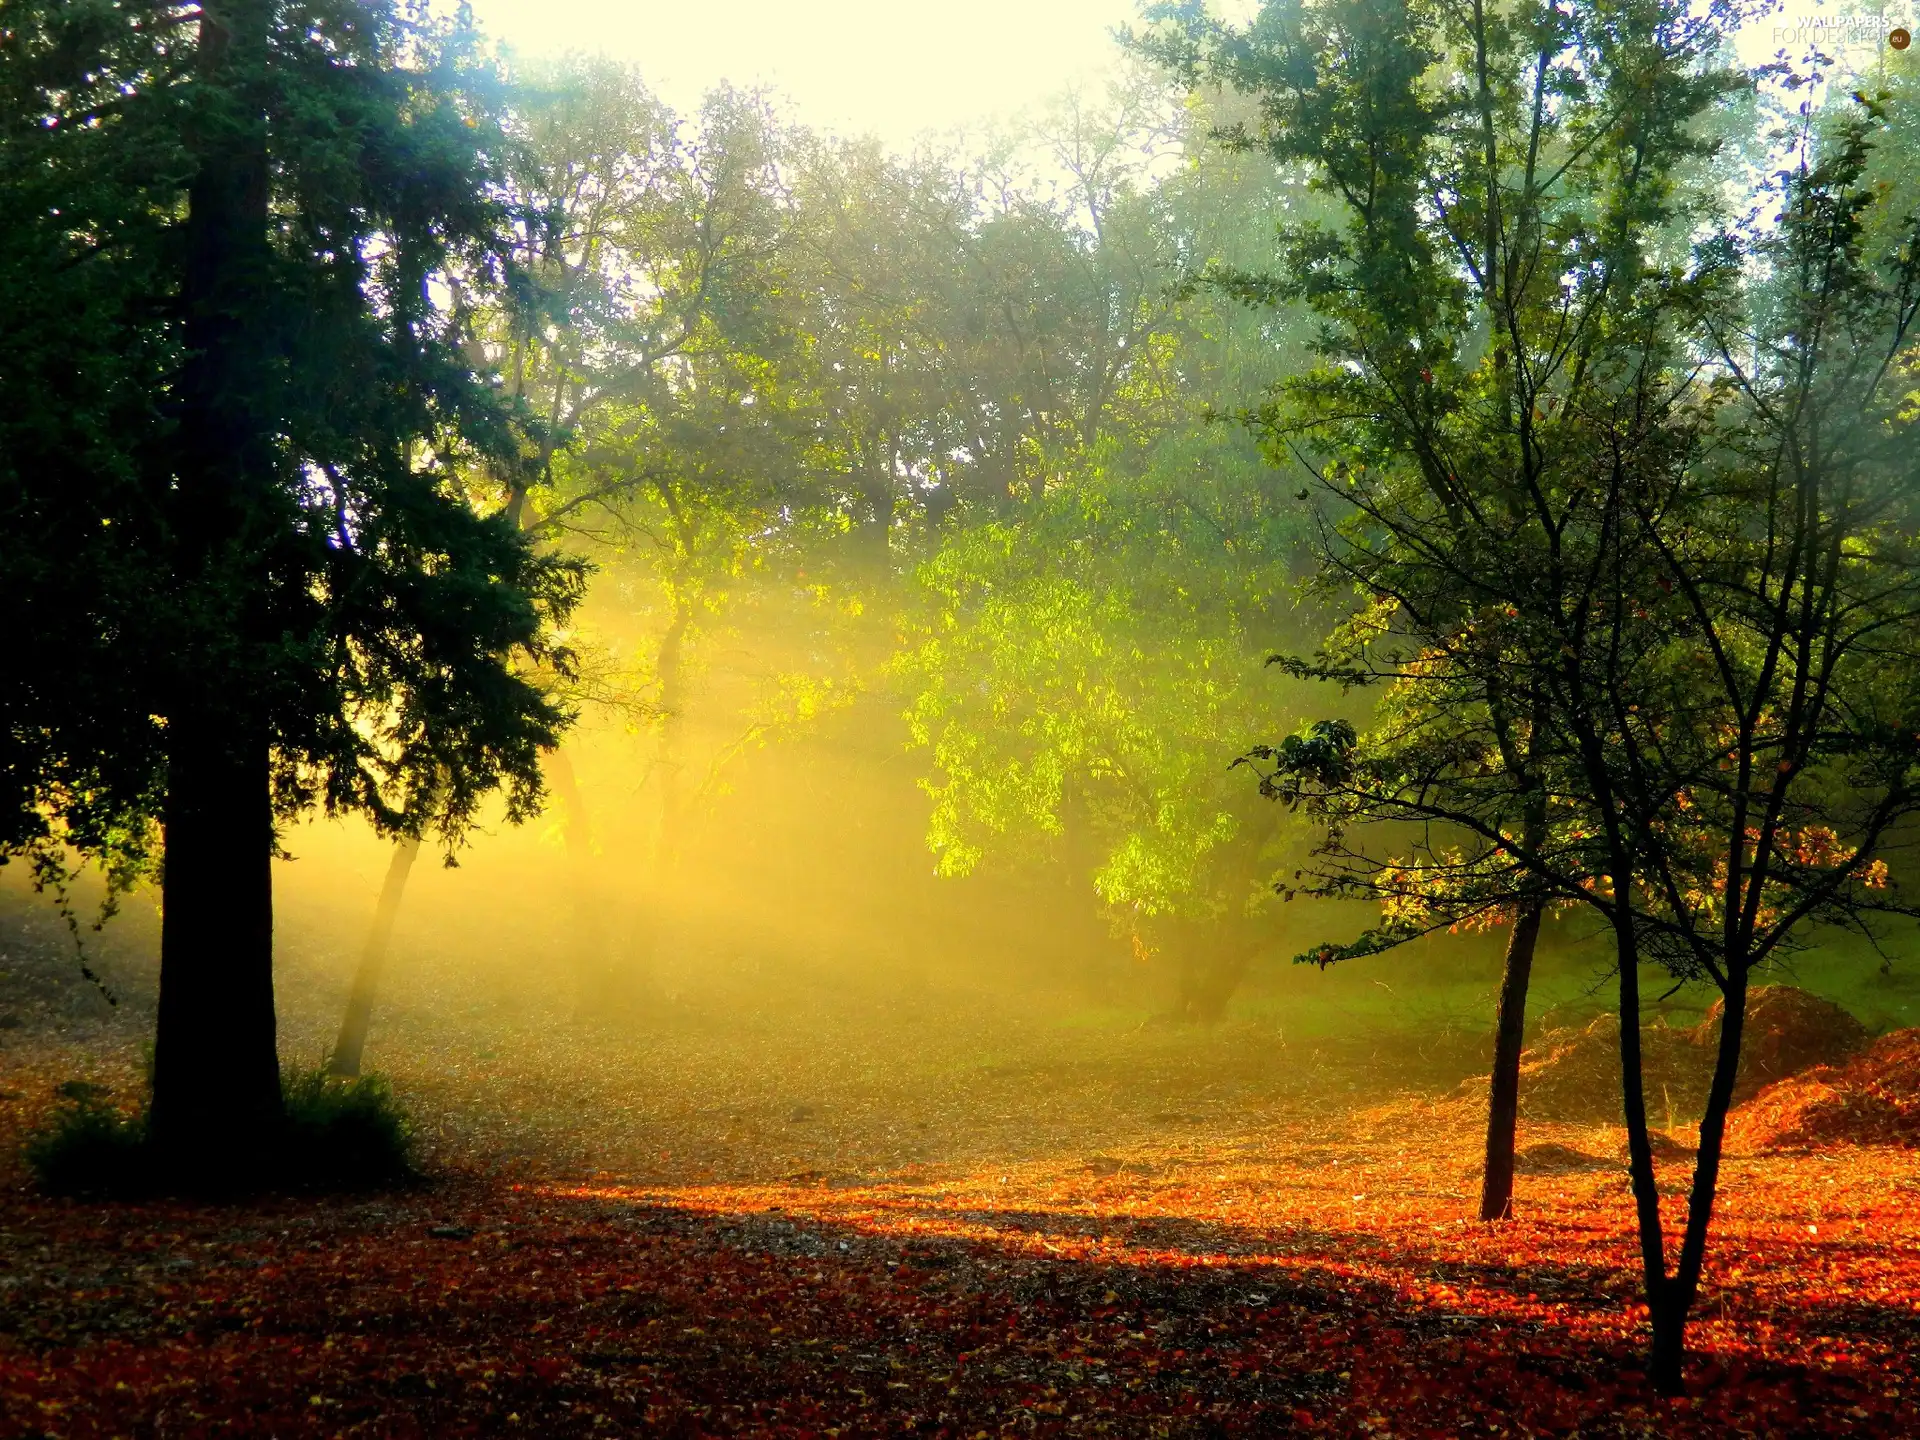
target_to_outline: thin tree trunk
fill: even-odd
[[[668,929],[668,903],[683,837],[685,794],[682,747],[685,727],[685,646],[693,615],[690,603],[676,594],[673,617],[661,639],[657,662],[659,725],[656,748],[648,780],[655,802],[644,844],[640,913],[624,932],[622,962],[607,995],[610,1003],[631,1004],[650,988]]]
[[[1512,1217],[1520,1062],[1524,1043],[1527,995],[1543,910],[1535,904],[1517,916],[1506,948],[1497,1020],[1485,1148],[1480,1217],[1484,1222]]]
[[[1623,968],[1622,1043],[1630,1165],[1639,1224],[1651,1331],[1648,1375],[1655,1392],[1664,1396],[1683,1396],[1687,1326],[1701,1277],[1724,1140],[1724,1127],[1737,1077],[1746,1003],[1745,972],[1735,971],[1724,988],[1725,1004],[1715,1072],[1703,1121],[1679,1263],[1672,1274],[1667,1273],[1656,1176],[1653,1166],[1639,1065],[1638,1024],[1630,1044],[1626,1039],[1628,986]],[[1634,1021],[1638,1020],[1637,973],[1634,982]]]
[[[1649,1304],[1651,1335],[1648,1368],[1649,1380],[1655,1392],[1663,1397],[1684,1395],[1684,1370],[1686,1347],[1687,1306],[1675,1295],[1670,1281],[1662,1286],[1659,1298]]]
[[[674,618],[663,635],[657,668],[661,713],[659,741],[654,768],[660,800],[652,866],[656,880],[663,879],[674,864],[682,838],[680,825],[683,802],[682,769],[682,743],[685,725],[685,640],[692,617],[691,606],[684,601],[677,601]]]
[[[547,782],[562,806],[562,839],[570,864],[583,867],[592,859],[592,825],[570,756],[565,749],[557,747],[542,754],[541,759]]]
[[[1724,1006],[1714,1074],[1699,1132],[1699,1143],[1689,1201],[1687,1224],[1675,1273],[1668,1285],[1665,1319],[1656,1319],[1650,1375],[1659,1394],[1674,1395],[1684,1393],[1685,1328],[1699,1288],[1724,1145],[1725,1122],[1737,1083],[1748,995],[1746,970],[1734,968],[1723,987]]]
[[[868,558],[884,562],[889,555],[896,494],[893,439],[883,431],[877,438],[872,453],[863,458],[865,463],[857,483],[865,505],[858,534]]]
[[[1652,1334],[1648,1376],[1658,1394],[1681,1394],[1681,1375],[1684,1358],[1685,1303],[1678,1303],[1674,1282],[1667,1272],[1660,1200],[1649,1135],[1643,1077],[1637,944],[1628,919],[1616,923],[1616,944],[1619,973],[1619,1010],[1623,1109],[1628,1141],[1631,1187],[1635,1202],[1645,1290]],[[1615,878],[1616,893],[1625,893],[1626,883]]]
[[[544,778],[562,808],[561,831],[568,862],[571,911],[568,937],[577,983],[575,1018],[583,1021],[605,1012],[616,1002],[618,988],[607,942],[606,897],[595,881],[591,814],[584,800],[569,753],[558,746],[540,755]],[[529,497],[526,475],[533,472],[546,477],[555,450],[551,442],[544,444],[538,468],[515,476],[509,486],[506,514],[514,529],[524,531],[538,523],[527,507]],[[524,348],[515,344],[516,393],[523,394]],[[563,402],[558,389],[553,400],[556,412]]]
[[[396,844],[379,897],[372,925],[356,971],[341,1029],[329,1063],[330,1074],[344,1078],[359,1077],[375,997],[379,988],[390,943],[409,873],[422,843],[415,837],[406,837]]]
[[[565,748],[558,748],[542,755],[543,771],[562,812],[561,832],[566,852],[571,909],[568,937],[577,980],[576,1017],[584,1019],[603,1013],[613,1001],[614,984],[606,939],[605,900],[594,880],[594,862],[591,820],[571,759]]]

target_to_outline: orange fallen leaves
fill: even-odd
[[[1912,1434],[1920,1312],[1920,1157],[1893,1149],[1734,1158],[1727,1174],[1688,1399],[1654,1401],[1637,1374],[1641,1321],[1616,1131],[1534,1126],[1566,1168],[1523,1180],[1521,1219],[1491,1228],[1465,1219],[1476,1126],[1468,1108],[1401,1104],[1318,1125],[1289,1123],[1234,1136],[1145,1145],[1114,1155],[796,1183],[657,1186],[459,1180],[413,1195],[317,1204],[80,1206],[11,1195],[4,1202],[7,1307],[0,1325],[0,1432],[62,1435],[268,1433],[279,1435],[986,1434]]]
[[[1753,1150],[1781,1150],[1828,1145],[1920,1144],[1920,1030],[1906,1029],[1883,1036],[1857,1057],[1842,1065],[1817,1067],[1772,1084],[1729,1117],[1729,1143]]]

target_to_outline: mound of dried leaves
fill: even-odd
[[[1769,1084],[1817,1066],[1840,1064],[1863,1048],[1870,1037],[1864,1026],[1843,1008],[1797,987],[1779,985],[1756,987],[1750,994],[1734,1103],[1739,1104]],[[1607,1123],[1618,1119],[1620,1104],[1618,1019],[1604,1014],[1584,1026],[1546,1031],[1523,1058],[1522,1113],[1538,1119]],[[1699,1026],[1680,1030],[1659,1022],[1642,1028],[1643,1064],[1649,1105],[1657,1116],[1696,1117],[1704,1104],[1715,1060],[1722,1006],[1718,1000]]]
[[[1729,1144],[1753,1151],[1783,1150],[1832,1145],[1887,1145],[1920,1146],[1920,1030],[1908,1029],[1883,1036],[1861,1055],[1843,1066],[1822,1066],[1771,1085],[1729,1117]]]

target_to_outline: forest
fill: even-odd
[[[642,59],[520,51],[468,7],[413,0],[0,0],[0,584],[16,645],[0,688],[0,1433],[39,1436],[1920,1435],[1920,512],[1920,22],[1893,6],[1700,0],[1142,0],[1084,77],[989,123],[904,144],[809,119],[773,86],[726,82],[676,109]]]

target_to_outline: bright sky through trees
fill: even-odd
[[[896,150],[908,150],[921,135],[970,128],[1037,103],[1075,82],[1097,77],[1118,62],[1109,34],[1138,15],[1137,0],[780,0],[477,0],[473,9],[487,29],[524,54],[603,53],[637,64],[659,96],[683,114],[695,111],[702,95],[716,83],[767,84],[793,104],[798,120],[830,130],[874,134]],[[1881,47],[1865,41],[1862,15],[1814,0],[1789,0],[1779,12],[1752,22],[1741,36],[1742,58],[1752,64],[1786,43],[1796,52],[1814,33],[1850,65],[1871,65]],[[1885,23],[1913,25],[1920,10],[1911,0],[1887,0]],[[1226,0],[1215,9],[1241,19],[1255,8],[1248,0]]]
[[[1112,65],[1118,57],[1108,32],[1136,16],[1135,0],[791,0],[714,0],[696,5],[677,0],[476,0],[475,12],[487,29],[529,55],[596,50],[636,63],[667,103],[689,114],[705,90],[724,79],[743,85],[768,83],[791,98],[802,120],[829,129],[870,133],[903,150],[926,131],[947,131],[1019,109]]]

